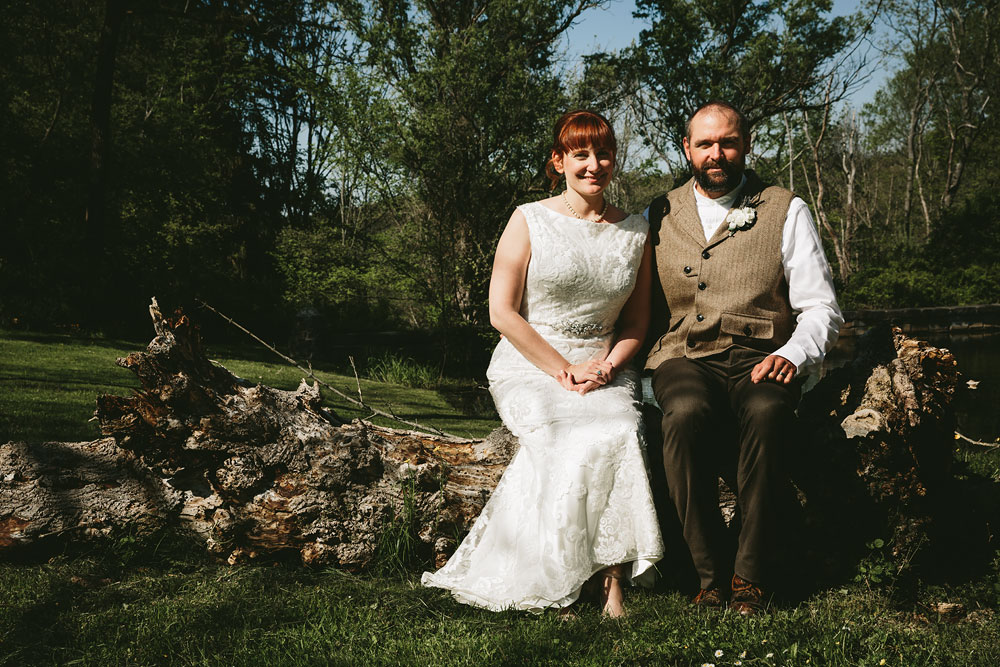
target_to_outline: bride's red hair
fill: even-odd
[[[592,111],[580,109],[568,111],[558,119],[554,127],[554,139],[551,149],[553,155],[546,164],[546,173],[550,180],[550,190],[555,188],[562,176],[554,167],[555,154],[561,156],[574,150],[591,146],[597,149],[606,149],[616,155],[617,147],[615,135],[610,123],[602,116]]]

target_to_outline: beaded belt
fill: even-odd
[[[566,335],[581,338],[595,337],[608,332],[603,324],[572,321],[561,321],[559,322],[531,322],[531,324],[538,326],[545,326]]]

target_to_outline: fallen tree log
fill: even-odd
[[[0,552],[23,550],[51,540],[94,538],[124,533],[141,535],[167,527],[182,530],[203,542],[208,551],[232,563],[295,553],[305,564],[361,569],[374,558],[381,534],[401,520],[417,526],[421,543],[441,554],[451,553],[455,536],[470,526],[512,456],[513,440],[499,432],[484,440],[461,440],[375,426],[359,420],[345,425],[321,406],[319,387],[304,382],[293,392],[245,382],[206,359],[197,329],[186,315],[163,318],[155,304],[151,309],[156,336],[147,348],[117,361],[137,375],[142,388],[131,397],[100,396],[95,411],[105,438],[88,443],[8,443],[0,447]]]
[[[793,457],[793,474],[805,515],[808,548],[825,556],[829,570],[835,569],[830,561],[856,562],[858,557],[887,561],[897,575],[918,564],[934,567],[950,560],[953,568],[962,557],[982,557],[993,540],[986,517],[977,511],[970,486],[960,484],[953,474],[956,420],[951,401],[963,387],[957,361],[949,351],[909,337],[896,328],[885,326],[872,329],[859,339],[854,361],[827,374],[803,399],[798,410],[803,435]],[[998,497],[999,486],[991,484],[993,497]]]
[[[142,535],[168,527],[192,535],[212,554],[231,563],[293,557],[308,565],[331,565],[356,571],[372,564],[387,533],[407,534],[421,555],[441,565],[471,525],[516,450],[516,441],[501,427],[484,440],[465,440],[374,426],[361,420],[345,424],[322,407],[318,385],[304,382],[292,392],[243,381],[205,356],[197,328],[182,314],[165,319],[154,306],[151,310],[156,336],[146,349],[117,361],[137,375],[142,388],[131,397],[99,396],[96,415],[105,438],[89,442],[0,445],[0,554],[23,553],[47,544],[125,534]],[[907,338],[898,332],[871,337],[852,367],[829,375],[804,400],[801,412],[814,459],[798,481],[809,506],[891,506],[910,532],[923,530],[931,513],[920,500],[946,478],[953,431],[950,401],[959,380],[954,360],[948,352]],[[841,496],[830,480],[844,477],[853,491],[849,498]]]

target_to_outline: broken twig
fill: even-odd
[[[1000,442],[996,442],[992,443],[988,442],[975,440],[956,431],[955,434],[955,439],[979,446],[990,448],[1000,448]]]
[[[354,374],[356,382],[358,392],[358,396],[359,400],[363,405],[364,401],[360,381],[358,374],[353,356],[349,355],[348,357],[352,367]]]

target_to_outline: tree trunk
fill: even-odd
[[[947,7],[935,2],[942,14],[951,59],[951,83],[938,82],[935,87],[940,98],[948,137],[948,147],[943,188],[940,201],[942,211],[950,208],[960,188],[968,158],[975,149],[991,104],[995,107],[995,92],[990,88],[996,84],[995,73],[998,59],[996,49],[996,35],[1000,27],[996,6],[975,7],[972,11],[961,11],[956,7]],[[949,104],[949,97],[958,99]]]
[[[117,360],[137,375],[143,388],[134,397],[99,396],[96,415],[107,438],[86,443],[6,444],[0,448],[0,550],[10,550],[58,537],[85,538],[129,532],[136,535],[165,527],[178,528],[202,541],[210,552],[231,562],[295,553],[304,564],[362,568],[375,556],[381,536],[402,520],[418,522],[423,548],[447,555],[454,547],[453,536],[469,528],[514,452],[515,443],[501,432],[481,441],[454,440],[374,426],[364,422],[341,425],[320,406],[319,386],[303,383],[293,392],[245,382],[205,358],[197,331],[186,316],[163,319],[154,303],[151,310],[157,335],[145,351]]]
[[[803,131],[813,159],[813,169],[816,185],[815,195],[807,174],[806,181],[816,215],[816,222],[821,233],[825,231],[831,241],[837,261],[839,277],[846,282],[850,274],[850,259],[848,253],[849,240],[845,235],[837,233],[830,221],[824,203],[825,187],[820,150],[827,134],[832,104],[830,94],[831,79],[828,85],[818,134],[814,139],[810,126],[810,119],[807,111],[802,111],[803,123]]]
[[[90,160],[88,201],[85,213],[85,222],[92,260],[98,268],[103,263],[105,228],[105,195],[107,187],[107,162],[110,149],[110,128],[115,62],[121,26],[124,19],[126,0],[107,0],[103,25],[98,42],[98,48],[91,121],[91,156]]]
[[[865,540],[883,539],[890,555],[902,570],[927,554],[952,553],[976,534],[980,547],[989,541],[970,521],[970,500],[952,476],[955,418],[951,402],[961,382],[956,360],[948,350],[907,337],[898,329],[877,328],[859,339],[857,357],[851,365],[831,372],[804,396],[798,410],[803,434],[794,467],[795,484],[806,499],[805,511],[817,533],[809,539],[813,547],[828,555],[864,549]],[[948,533],[952,528],[966,533],[959,535]]]
[[[854,110],[844,118],[845,145],[841,153],[841,164],[845,182],[843,212],[840,228],[843,241],[843,253],[847,264],[840,267],[841,278],[846,281],[852,272],[852,255],[853,239],[857,225],[856,185],[857,181],[857,152],[859,133],[857,114]]]
[[[205,358],[197,330],[184,314],[165,320],[153,301],[152,314],[156,336],[145,350],[117,360],[136,374],[142,387],[133,397],[100,396],[96,412],[105,438],[89,442],[30,444],[10,442],[0,446],[0,555],[122,534],[141,535],[167,527],[185,532],[203,544],[207,551],[228,562],[294,557],[305,564],[361,569],[374,562],[387,535],[408,539],[413,551],[440,566],[455,548],[455,539],[469,529],[517,448],[516,440],[502,427],[483,440],[459,440],[379,427],[360,421],[342,424],[322,408],[318,386],[303,383],[292,392],[246,382]],[[895,548],[902,553],[918,543],[931,521],[934,500],[949,481],[953,424],[950,403],[959,379],[951,354],[895,332],[868,336],[853,367],[833,372],[805,396],[800,411],[806,429],[795,480],[827,536],[858,529],[849,523],[875,506],[891,521]]]

